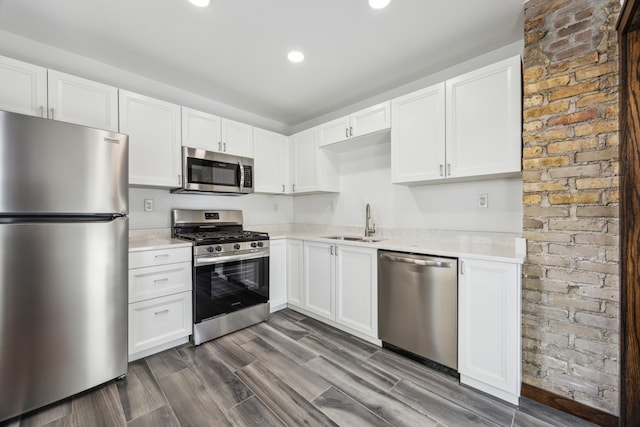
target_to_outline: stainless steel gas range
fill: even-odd
[[[194,324],[193,343],[197,345],[204,342],[268,319],[270,310],[269,301],[269,237],[267,233],[256,232],[243,230],[243,221],[242,210],[172,210],[172,230],[175,237],[193,242],[193,284]]]

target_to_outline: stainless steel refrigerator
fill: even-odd
[[[127,373],[128,170],[128,136],[112,132],[18,114],[0,111],[0,421],[59,400],[123,375]]]

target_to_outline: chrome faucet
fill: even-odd
[[[366,207],[365,226],[364,235],[365,237],[369,237],[376,232],[375,225],[371,220],[370,204],[368,203],[367,202]]]

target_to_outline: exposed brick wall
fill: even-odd
[[[528,252],[523,281],[523,381],[527,383],[613,414],[618,414],[619,277],[618,232],[618,63],[615,24],[620,8],[620,0],[532,0],[525,4],[525,30],[523,122],[523,172],[524,234],[528,241]]]

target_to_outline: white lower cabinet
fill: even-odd
[[[373,337],[378,337],[378,320],[377,313],[378,309],[377,292],[377,250],[368,248],[344,245],[336,245],[337,254],[336,261],[336,321],[352,329]]]
[[[332,325],[365,339],[377,343],[377,249],[310,241],[304,241],[303,308],[305,312]]]
[[[521,381],[521,266],[516,264],[470,259],[460,259],[459,286],[459,300],[458,363],[461,383],[468,385],[516,405],[519,401]]]
[[[270,247],[269,262],[269,290],[270,308],[271,312],[277,311],[287,306],[287,244],[286,239],[274,239],[269,242]]]
[[[131,252],[129,256],[129,362],[187,342],[192,330],[192,282],[191,247],[174,248]]]
[[[287,239],[286,244],[287,281],[287,302],[289,307],[296,308],[303,308],[303,274],[304,270],[303,266],[304,254],[304,246],[302,240]]]

